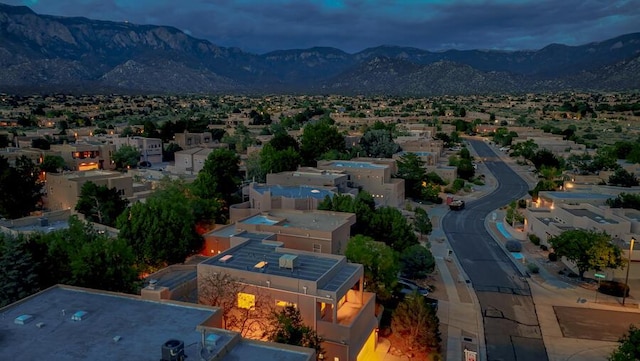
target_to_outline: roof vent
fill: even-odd
[[[158,281],[157,279],[151,279],[149,280],[148,289],[153,290],[154,290],[156,285]]]
[[[232,260],[233,256],[234,255],[229,254],[227,255],[226,255],[220,258],[219,261],[223,263],[226,263]]]
[[[162,355],[161,361],[180,361],[184,360],[184,341],[172,339],[167,341],[163,344],[161,349]]]
[[[71,320],[76,321],[81,321],[85,319],[88,314],[88,312],[86,311],[81,310],[77,311],[72,315]]]
[[[117,335],[113,337],[113,341],[116,343],[120,341],[122,338],[121,336]]]
[[[205,340],[205,346],[208,348],[212,349],[216,347],[218,341],[220,340],[221,336],[212,333],[208,335],[207,336]]]
[[[20,325],[24,325],[32,321],[33,320],[33,316],[28,314],[23,314],[25,315],[21,315],[15,318],[14,323]]]
[[[298,267],[298,256],[293,254],[283,254],[279,259],[279,267],[282,268],[287,268],[293,270],[297,265]]]
[[[38,328],[42,328],[46,325],[45,324],[44,322],[40,322],[36,324],[36,327]]]

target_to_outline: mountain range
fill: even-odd
[[[622,91],[640,89],[640,33],[625,34],[605,41],[576,46],[552,44],[538,50],[506,51],[476,50],[452,50],[436,52],[407,47],[381,46],[350,54],[335,48],[319,47],[307,49],[281,50],[263,54],[252,54],[236,48],[223,47],[192,37],[173,27],[93,20],[85,18],[38,15],[27,7],[0,4],[0,92],[54,92],[217,93],[255,94],[278,93],[397,95],[427,96],[431,95],[571,91]]]

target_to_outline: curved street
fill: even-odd
[[[475,201],[468,202],[464,210],[456,212],[449,212],[442,218],[442,227],[450,244],[476,293],[482,313],[487,356],[487,360],[519,360],[543,361],[548,359],[529,285],[507,255],[493,239],[485,227],[485,222],[493,211],[525,195],[529,188],[528,184],[507,165],[499,159],[495,153],[485,142],[477,140],[469,140],[479,157],[483,158],[486,168],[492,172],[498,183],[496,189],[486,196]]]

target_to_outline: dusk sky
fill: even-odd
[[[171,25],[197,38],[206,39],[217,45],[237,48],[254,53],[285,49],[301,49],[317,46],[335,47],[350,53],[381,45],[409,46],[432,51],[451,49],[491,49],[502,50],[539,49],[551,43],[578,45],[640,31],[640,2],[636,0],[406,0],[402,1],[382,0],[55,0],[0,0],[11,5],[27,5],[37,13],[64,16],[82,16],[94,19],[131,22],[140,24]]]

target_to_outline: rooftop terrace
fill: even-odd
[[[384,165],[376,164],[368,162],[346,161],[335,161],[328,164],[331,166],[339,168],[358,168],[379,169],[387,167]]]
[[[232,269],[279,276],[317,282],[329,271],[336,267],[340,267],[337,273],[320,288],[331,291],[335,291],[341,286],[359,270],[360,265],[342,262],[342,256],[329,255],[303,252],[289,252],[285,249],[280,248],[281,244],[277,242],[262,242],[251,240],[209,259],[202,263]],[[278,266],[281,256],[288,255],[296,255],[296,266],[291,269]]]
[[[603,224],[618,224],[619,222],[615,220],[604,217],[598,214],[586,209],[576,209],[566,208],[565,210],[573,215],[577,217],[586,217],[598,223]]]
[[[315,187],[303,186],[285,186],[273,185],[271,186],[257,185],[252,188],[261,194],[263,194],[268,191],[271,192],[271,196],[291,198],[313,198],[323,200],[326,196],[333,197],[334,193],[325,189]]]

